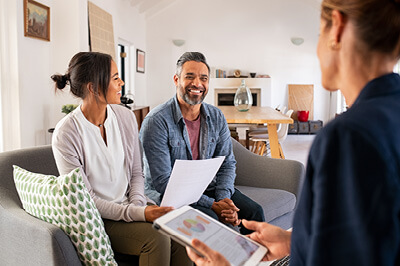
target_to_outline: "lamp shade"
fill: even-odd
[[[185,40],[181,39],[176,39],[172,40],[172,41],[174,45],[179,47],[185,44]]]
[[[300,45],[304,42],[304,39],[300,37],[292,37],[291,40],[291,42],[295,45],[299,46]]]

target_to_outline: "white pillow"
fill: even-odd
[[[19,196],[25,210],[30,214],[47,222],[54,224],[63,230],[70,238],[76,248],[82,263],[86,265],[118,265],[115,261],[109,238],[105,231],[103,222],[94,202],[89,193],[83,181],[79,168],[72,171],[68,174],[57,177],[55,176],[33,173],[14,165],[14,179]]]

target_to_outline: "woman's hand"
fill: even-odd
[[[210,266],[230,266],[230,264],[223,255],[216,251],[211,249],[205,244],[199,240],[197,239],[193,239],[191,243],[193,247],[206,257],[203,257],[200,256],[188,246],[186,248],[189,257],[197,266],[201,266],[205,265]]]
[[[279,227],[264,222],[260,222],[243,220],[242,223],[247,229],[255,231],[248,236],[255,241],[268,248],[268,251],[266,255],[263,260],[267,260],[268,261],[282,258],[290,254],[291,232],[284,230]]]
[[[156,219],[169,212],[173,210],[175,208],[171,207],[160,207],[156,205],[150,205],[145,208],[145,218],[147,222],[152,222]]]

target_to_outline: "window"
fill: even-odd
[[[0,0],[0,83],[0,109],[0,151],[5,151],[21,148],[20,127],[19,92],[18,76],[18,57],[17,32],[17,5],[15,1]],[[2,110],[7,110],[7,113],[2,113]]]
[[[133,87],[134,89],[135,75],[134,67],[135,61],[135,51],[134,46],[125,40],[119,39],[118,43],[118,48],[117,63],[120,77],[125,83],[122,89],[121,94],[123,96],[134,101],[134,92]],[[134,106],[131,103],[130,107]]]
[[[121,95],[125,95],[126,78],[125,77],[126,69],[125,71],[126,61],[125,63],[127,55],[125,51],[125,46],[121,44],[118,44],[118,69],[120,78],[125,82],[125,84],[122,88],[122,90]]]

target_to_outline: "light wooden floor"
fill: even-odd
[[[288,135],[286,139],[281,145],[286,159],[290,159],[299,161],[301,162],[306,166],[309,150],[313,141],[315,137],[315,135]]]
[[[313,141],[315,137],[315,135],[288,135],[286,139],[283,143],[281,143],[284,155],[285,155],[285,159],[287,159],[296,160],[302,162],[305,166],[306,164],[309,151],[309,150]],[[243,144],[244,144],[244,140],[239,141]],[[266,155],[269,156],[271,155]]]

